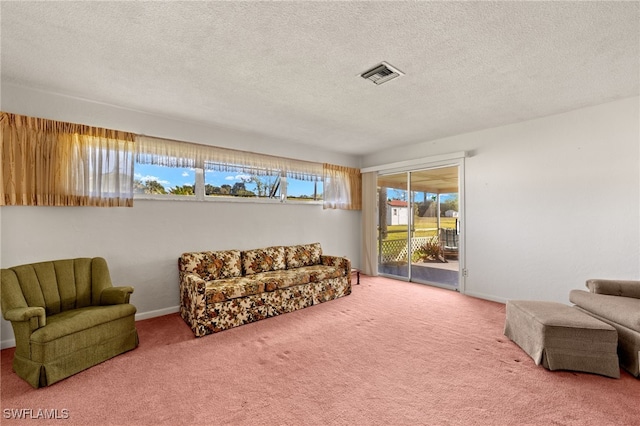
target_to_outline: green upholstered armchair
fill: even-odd
[[[136,307],[128,303],[133,287],[113,287],[105,259],[97,257],[60,260],[21,265],[1,270],[1,309],[4,318],[12,323],[16,344],[13,365],[14,371],[35,388],[49,385],[122,353],[133,349],[139,344],[135,323]]]

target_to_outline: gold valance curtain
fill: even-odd
[[[362,204],[362,178],[360,170],[358,169],[335,165],[325,163],[323,166],[324,171],[323,188],[323,193],[324,200],[323,205],[324,209],[330,209],[361,210]]]
[[[0,205],[79,206],[133,206],[134,145],[135,135],[131,133],[0,112],[0,144],[2,171],[0,178]]]
[[[284,174],[295,179],[311,181],[318,181],[322,179],[323,168],[321,163],[299,160],[213,146],[142,136],[138,136],[136,140],[136,161],[143,164],[151,164],[171,167],[202,168],[206,170],[225,171],[235,171],[249,174],[274,176]]]

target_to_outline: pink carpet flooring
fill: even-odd
[[[46,388],[34,390],[11,371],[12,348],[1,351],[1,424],[32,424],[12,417],[15,412],[68,417],[63,420],[38,420],[36,424],[95,425],[532,425],[640,425],[640,381],[623,371],[619,380],[584,373],[548,371],[536,365],[523,351],[503,335],[505,305],[467,297],[454,292],[416,284],[363,276],[351,296],[198,339],[177,314],[137,322],[141,342],[138,348]]]

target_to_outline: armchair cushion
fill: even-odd
[[[640,331],[640,299],[602,294],[595,294],[581,290],[570,290],[569,300],[574,304],[587,311],[636,331]]]
[[[65,336],[80,332],[94,327],[101,324],[105,324],[109,322],[135,314],[136,308],[130,304],[118,304],[120,305],[98,306],[92,306],[63,312],[55,315],[49,316],[47,326],[35,330],[31,336],[31,341],[40,344],[50,342]]]

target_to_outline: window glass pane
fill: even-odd
[[[205,195],[217,197],[246,197],[269,198],[279,198],[280,194],[280,182],[278,176],[264,176],[240,172],[205,170]]]
[[[322,200],[322,181],[313,182],[313,181],[300,180],[287,177],[287,200],[309,201]]]
[[[141,194],[164,194],[188,196],[194,196],[195,192],[195,170],[188,168],[180,168],[143,164],[136,163],[134,177],[134,193]]]

